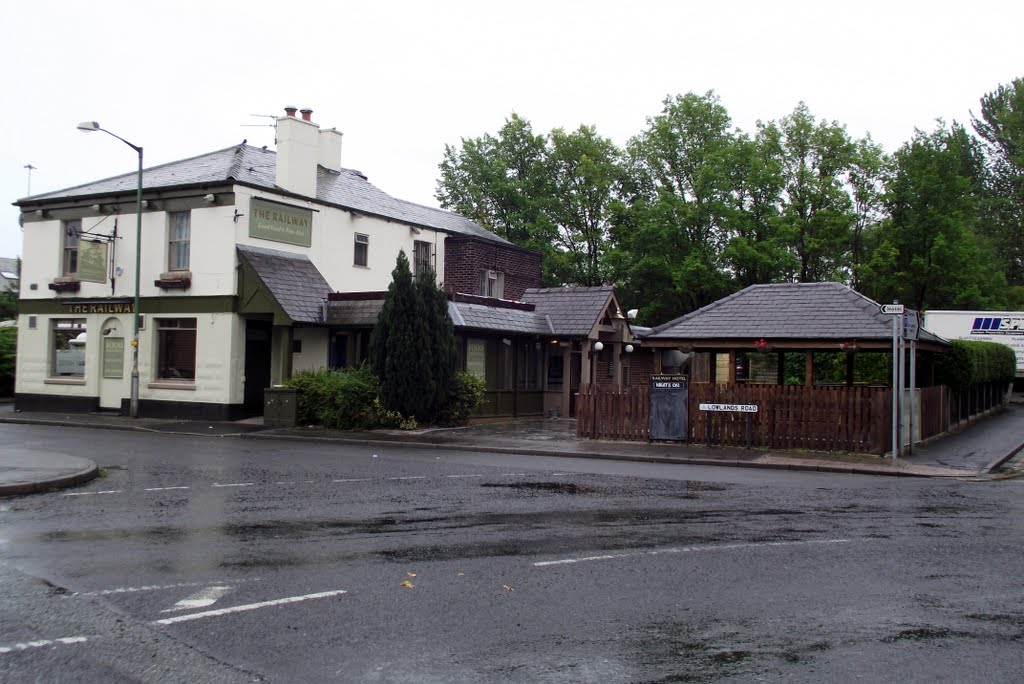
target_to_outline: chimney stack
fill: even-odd
[[[292,117],[294,118],[297,110],[297,107],[287,106],[284,108],[287,116]]]
[[[311,117],[313,110],[309,108],[304,108],[300,110],[302,116],[302,120],[307,121],[311,121]]]
[[[285,116],[277,118],[277,145],[276,184],[284,190],[312,198],[316,198],[318,165],[335,172],[341,171],[342,133],[333,128],[321,130],[319,126],[310,119],[314,110],[307,108],[299,109],[285,106]],[[297,111],[301,112],[301,119],[295,116]]]

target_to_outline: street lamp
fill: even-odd
[[[101,131],[121,141],[136,151],[138,155],[137,192],[136,212],[137,216],[134,295],[134,302],[133,309],[134,315],[132,349],[132,362],[130,400],[130,417],[138,418],[139,387],[139,375],[138,352],[140,320],[140,276],[141,242],[142,199],[143,177],[143,148],[134,144],[103,128],[95,121],[85,121],[77,125],[78,130],[85,132]]]

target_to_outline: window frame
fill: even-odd
[[[155,378],[158,383],[176,383],[193,385],[196,379],[197,363],[198,321],[196,317],[177,317],[173,318],[157,318],[155,325],[155,343],[156,362],[154,366]],[[179,356],[173,359],[174,363],[173,369],[177,371],[185,370],[186,374],[171,375],[167,371],[172,368],[169,347],[170,342],[167,338],[181,337],[187,339],[187,335],[179,334],[191,332],[191,369],[177,362],[184,360]],[[191,377],[187,374],[190,369]]]
[[[69,219],[61,222],[62,232],[61,275],[67,277],[77,277],[78,250],[82,232],[82,219]]]
[[[48,345],[48,362],[47,377],[68,382],[84,382],[86,377],[87,347],[87,318],[52,318],[50,324],[50,331]],[[71,352],[71,341],[77,338],[80,334],[86,334],[85,344],[81,345],[82,349],[82,373],[60,373],[57,355],[59,351]],[[59,350],[59,341],[62,336],[65,341],[64,345],[67,349]]]
[[[480,274],[480,296],[491,298],[504,299],[504,272],[491,269],[481,269]],[[492,290],[491,283],[495,283]]]
[[[436,269],[434,265],[434,252],[432,243],[424,240],[414,240],[413,249],[413,276],[419,276],[421,271],[427,268],[433,269],[436,275]],[[426,253],[424,255],[420,254],[421,250]]]
[[[361,233],[354,233],[354,245],[353,266],[368,267],[369,235]]]
[[[191,216],[191,212],[187,210],[174,212],[168,212],[168,256],[167,263],[168,271],[190,271]],[[176,231],[179,226],[176,220],[180,217],[184,217],[185,236],[182,240]],[[184,264],[182,265],[177,258],[179,254],[179,248],[184,244]]]

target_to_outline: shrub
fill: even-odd
[[[453,425],[464,424],[483,400],[485,391],[485,384],[483,380],[472,373],[460,372],[455,375],[449,392],[447,404],[440,414],[438,420],[441,425]]]
[[[17,343],[17,328],[13,327],[0,328],[0,396],[6,397],[13,395],[15,376],[16,349]]]
[[[937,373],[939,381],[957,391],[963,391],[974,385],[992,382],[997,383],[1009,383],[1013,381],[1016,371],[1016,355],[1012,348],[994,342],[967,340],[953,340],[949,351],[939,357],[937,365]]]
[[[297,416],[300,424],[316,424],[331,428],[344,429],[368,429],[376,426],[376,414],[373,409],[378,392],[377,377],[366,367],[298,372],[284,384],[298,390]]]

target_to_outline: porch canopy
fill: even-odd
[[[691,380],[733,385],[742,382],[773,384],[784,384],[784,354],[803,351],[805,359],[804,385],[814,386],[814,352],[846,352],[846,385],[854,385],[854,352],[892,352],[893,316],[881,313],[878,303],[840,283],[786,283],[753,285],[702,308],[655,328],[643,340],[643,346],[672,348],[698,353],[691,368]],[[945,352],[950,343],[921,328],[916,350],[927,352]]]

